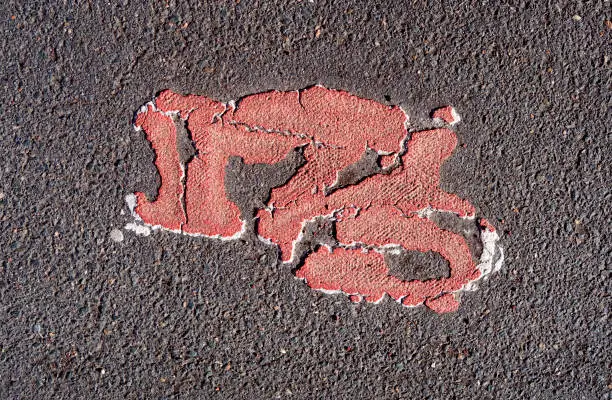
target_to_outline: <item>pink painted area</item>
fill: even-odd
[[[428,219],[419,217],[417,212],[428,207],[454,212],[461,216],[472,216],[475,211],[471,203],[440,189],[440,167],[457,146],[457,138],[452,130],[436,129],[412,133],[401,167],[386,175],[376,175],[326,196],[322,189],[335,181],[338,171],[359,160],[367,147],[389,154],[382,157],[381,162],[384,167],[393,162],[407,133],[404,124],[406,117],[400,108],[387,106],[343,92],[317,86],[300,92],[268,92],[245,97],[233,108],[202,96],[182,96],[169,91],[161,92],[155,103],[157,111],[150,107],[138,117],[136,124],[144,129],[157,155],[156,164],[162,178],[158,201],[150,203],[139,193],[137,211],[146,223],[195,234],[229,237],[241,231],[242,225],[238,208],[227,197],[225,190],[225,168],[231,155],[242,157],[246,163],[275,163],[281,160],[296,146],[303,146],[306,163],[286,185],[273,189],[269,204],[274,211],[259,211],[258,234],[278,244],[284,261],[291,260],[293,244],[298,238],[304,222],[318,216],[336,216],[337,240],[346,244],[357,242],[372,246],[399,245],[408,250],[436,251],[450,262],[451,278],[434,281],[403,281],[390,275],[381,253],[337,248],[332,252],[322,249],[308,256],[296,275],[314,289],[339,290],[351,295],[351,301],[378,301],[386,294],[408,306],[423,303],[438,312],[454,311],[457,306],[456,300],[448,294],[479,275],[465,241],[461,236],[440,229]],[[171,119],[163,113],[176,112],[186,121],[199,154],[188,164],[186,186],[183,193],[176,143],[176,130]],[[435,111],[434,116],[443,119],[452,114],[449,107]],[[182,195],[185,200],[185,211],[180,207]]]
[[[354,303],[359,303],[363,300],[362,296],[358,295],[349,295],[349,300]]]
[[[160,174],[161,182],[156,200],[152,202],[148,202],[144,193],[137,192],[137,205],[135,212],[147,223],[151,225],[160,225],[167,229],[178,230],[185,221],[185,216],[182,209],[180,199],[183,189],[180,181],[182,174],[180,166],[176,143],[176,129],[172,118],[154,110],[148,105],[146,112],[139,113],[136,118],[135,126],[142,129],[156,154],[155,164]]]
[[[313,164],[308,163],[288,184],[272,191],[271,203],[278,207],[271,216],[267,211],[260,211],[260,235],[272,239],[280,246],[282,259],[286,261],[291,259],[292,244],[301,230],[302,222],[318,215],[328,215],[333,211],[350,205],[361,208],[376,206],[395,206],[408,215],[428,207],[455,212],[461,216],[472,216],[475,211],[471,204],[455,195],[444,192],[439,186],[439,173],[441,165],[451,154],[456,144],[456,138],[453,132],[447,129],[436,129],[427,131],[415,132],[408,144],[408,151],[403,157],[404,167],[395,171],[389,175],[379,175],[371,177],[357,185],[350,186],[325,197],[321,190],[314,194],[308,189],[319,182],[310,179],[309,169]],[[307,158],[312,157],[312,153],[307,153]]]
[[[373,207],[359,214],[357,218],[349,219],[338,222],[336,227],[338,240],[342,243],[360,243],[378,246],[393,244],[400,245],[403,249],[424,252],[435,251],[450,262],[451,278],[426,282],[416,281],[403,281],[388,275],[388,270],[381,255],[368,253],[366,265],[376,265],[369,269],[386,278],[379,280],[363,279],[365,275],[361,272],[353,274],[353,279],[346,277],[343,281],[356,289],[352,292],[368,295],[375,300],[380,297],[381,291],[396,299],[404,298],[403,303],[407,305],[416,305],[441,293],[455,291],[469,281],[478,277],[480,273],[471,257],[470,251],[462,236],[440,229],[431,221],[417,217],[404,217],[400,211],[391,206]],[[329,270],[330,282],[337,278],[332,271],[336,266],[327,267],[325,261],[320,261],[316,266],[319,273],[317,282],[326,284],[324,271]],[[306,271],[313,267],[309,257],[302,268]],[[354,258],[366,257],[358,249]],[[302,272],[307,279],[306,272]]]
[[[274,191],[277,199],[288,200],[287,194],[301,192],[303,187],[315,183],[319,185],[330,185],[335,181],[337,171],[359,160],[365,149],[366,144],[373,149],[392,152],[399,152],[400,142],[407,134],[404,128],[405,114],[397,107],[389,107],[373,101],[359,98],[346,92],[326,89],[318,85],[300,92],[270,92],[253,95],[242,99],[233,118],[238,121],[251,127],[262,127],[290,134],[306,136],[321,144],[308,149],[306,155],[308,163],[287,185]],[[271,137],[271,145],[276,140]]]
[[[197,110],[200,110],[200,116],[205,115],[210,118],[211,122],[215,114],[222,113],[226,107],[222,103],[215,101],[204,96],[190,95],[184,96],[173,92],[169,90],[163,90],[157,97],[155,103],[157,109],[163,112],[178,112],[181,116],[184,119],[188,118],[190,113]]]
[[[360,250],[347,250],[339,248],[330,253],[327,249],[322,247],[316,252],[308,256],[304,264],[296,273],[297,278],[305,279],[309,287],[320,290],[337,291],[348,293],[358,293],[369,302],[377,302],[387,293],[396,298],[405,291],[405,283],[398,279],[388,275],[388,271],[382,255],[375,252],[364,253]]]
[[[225,191],[225,168],[230,156],[241,156],[246,163],[274,163],[280,161],[296,146],[305,142],[293,138],[275,137],[270,141],[272,135],[256,131],[246,132],[242,127],[228,124],[225,119],[231,116],[231,111],[221,119],[213,120],[211,112],[203,112],[201,108],[190,113],[188,125],[199,153],[189,166],[186,193],[186,199],[188,222],[183,229],[189,233],[199,233],[211,236],[217,235],[232,236],[241,230],[242,224],[239,211],[235,204],[228,200]]]
[[[430,298],[425,301],[425,305],[434,311],[438,313],[445,313],[457,311],[459,307],[459,302],[457,301],[452,293],[448,293],[434,298]]]

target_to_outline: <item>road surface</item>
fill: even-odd
[[[40,6],[27,2],[7,1],[2,3],[0,137],[0,395],[4,399],[49,398],[168,399],[198,398],[257,399],[454,399],[609,399],[612,391],[610,325],[610,87],[611,27],[609,2],[518,2],[514,6],[485,2],[370,2],[326,1],[254,2],[243,1],[190,2],[52,2]],[[416,124],[428,120],[434,108],[452,104],[463,119],[455,128],[459,145],[441,170],[441,188],[468,200],[499,229],[505,253],[504,265],[475,291],[463,294],[458,311],[439,315],[425,307],[405,308],[395,302],[351,303],[345,296],[314,292],[279,262],[277,248],[255,240],[220,241],[156,231],[145,237],[124,229],[130,218],[124,198],[134,192],[154,193],[159,184],[152,147],[133,126],[134,111],[164,89],[226,101],[270,90],[292,91],[318,84],[403,108]]]

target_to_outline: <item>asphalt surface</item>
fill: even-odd
[[[610,2],[517,2],[514,6],[471,2],[389,2],[299,1],[279,3],[239,1],[199,5],[173,1],[150,5],[68,1],[39,5],[8,1],[1,4],[0,75],[3,94],[0,110],[0,399],[52,398],[165,399],[191,398],[384,399],[609,399],[612,391],[610,325],[610,90]],[[137,191],[155,192],[157,178],[152,151],[141,132],[135,132],[131,122],[136,109],[163,89],[204,95],[224,101],[271,89],[294,90],[318,83],[402,107],[417,121],[438,106],[452,104],[464,119],[457,127],[461,145],[443,169],[443,188],[470,200],[503,234],[506,264],[475,292],[464,294],[458,312],[440,315],[423,307],[408,309],[389,301],[378,305],[350,303],[344,296],[329,296],[311,290],[278,263],[276,250],[259,242],[206,240],[159,231],[145,238],[123,230],[124,241],[111,240],[111,231],[127,223],[125,195]]]

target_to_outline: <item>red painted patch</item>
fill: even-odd
[[[408,250],[437,252],[450,262],[451,278],[424,282],[401,280],[390,275],[382,254],[372,250],[368,252],[352,248],[321,249],[307,257],[297,273],[311,288],[346,292],[352,301],[378,301],[386,294],[406,305],[426,304],[437,312],[454,311],[458,305],[451,293],[480,275],[462,236],[443,230],[418,212],[428,208],[449,211],[462,216],[472,216],[475,211],[471,204],[455,195],[443,191],[439,186],[441,165],[451,154],[457,143],[456,134],[447,128],[413,132],[400,166],[391,173],[372,176],[357,184],[340,189],[326,196],[324,189],[335,182],[338,172],[361,159],[367,146],[380,152],[382,167],[391,165],[401,150],[401,141],[408,135],[404,124],[406,117],[401,109],[317,86],[300,92],[268,92],[242,98],[236,109],[201,96],[183,96],[167,91],[161,93],[153,106],[137,116],[136,126],[143,128],[157,155],[156,163],[162,182],[157,200],[150,203],[139,193],[137,212],[146,223],[194,234],[229,237],[241,231],[242,224],[238,208],[227,198],[225,190],[225,168],[230,156],[241,156],[247,164],[280,162],[295,146],[306,145],[304,152],[306,163],[286,185],[272,190],[270,202],[274,212],[260,210],[258,233],[279,245],[283,261],[290,260],[294,241],[298,239],[304,221],[324,215],[336,217],[337,238],[342,245],[357,244],[379,248],[393,244]],[[188,165],[184,193],[176,143],[176,130],[170,115],[174,114],[185,120],[199,153]],[[449,106],[435,111],[434,116],[452,124],[455,117]],[[184,210],[181,201],[184,194]]]
[[[363,299],[361,295],[349,295],[349,300],[354,303],[360,303]]]
[[[308,188],[317,183],[310,178],[308,164],[285,186],[273,191],[271,202],[279,207],[271,216],[267,211],[260,211],[260,235],[270,238],[280,246],[283,260],[288,261],[291,257],[292,243],[297,237],[301,229],[302,222],[318,215],[326,215],[335,210],[351,205],[359,208],[389,206],[393,206],[402,210],[404,214],[410,215],[429,206],[438,209],[451,211],[463,216],[474,214],[474,208],[466,201],[459,198],[455,195],[444,192],[439,188],[439,170],[442,163],[451,153],[456,143],[455,134],[448,130],[440,129],[413,133],[412,138],[408,145],[408,151],[403,158],[404,168],[396,170],[389,175],[377,175],[365,180],[358,185],[350,186],[326,196],[320,190],[313,194]],[[363,146],[355,156],[354,161],[360,157],[363,151]],[[326,157],[318,158],[320,164],[324,164]]]
[[[274,163],[280,161],[296,144],[305,142],[283,137],[276,137],[271,141],[271,135],[260,131],[247,132],[241,127],[228,123],[234,111],[228,110],[223,117],[218,117],[224,110],[223,105],[217,103],[204,108],[197,108],[189,114],[188,127],[200,155],[189,164],[187,176],[186,201],[187,224],[183,228],[185,232],[213,236],[218,235],[226,237],[234,235],[241,230],[240,213],[236,205],[227,199],[225,188],[225,167],[230,156],[240,156],[244,158],[245,163]]]
[[[180,200],[183,190],[181,183],[182,173],[177,152],[176,135],[176,129],[171,117],[162,114],[153,110],[152,106],[148,106],[146,111],[138,114],[134,125],[143,130],[156,153],[155,164],[161,176],[161,183],[156,201],[151,203],[147,202],[144,193],[136,193],[138,204],[136,211],[144,221],[152,225],[160,225],[166,229],[178,230],[185,221],[185,216],[182,209]]]
[[[396,244],[407,250],[428,251],[437,252],[449,261],[451,270],[451,278],[434,281],[402,281],[390,275],[382,255],[371,251],[365,254],[361,249],[353,250],[336,249],[332,254],[322,255],[323,250],[309,256],[302,267],[297,272],[298,277],[306,279],[309,285],[315,289],[332,290],[340,290],[347,293],[358,293],[365,296],[367,301],[378,301],[385,293],[397,300],[403,299],[403,305],[417,305],[429,298],[437,296],[442,293],[455,291],[470,280],[477,278],[480,273],[475,267],[465,240],[459,235],[440,229],[431,221],[417,217],[408,218],[402,216],[400,211],[390,206],[372,208],[362,213],[356,218],[340,221],[337,225],[337,239],[343,243],[360,243],[378,246]]]
[[[445,106],[447,107],[442,107],[435,110],[431,116],[435,119],[440,119],[448,124],[453,125],[460,121],[459,115],[455,112],[454,108],[450,106]]]

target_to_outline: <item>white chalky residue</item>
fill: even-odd
[[[340,290],[331,290],[327,289],[317,288],[318,289],[313,289],[327,295],[344,294],[344,292]]]
[[[461,117],[460,116],[457,112],[454,107],[451,107],[451,115],[453,118],[453,120],[448,124],[453,125],[454,125],[460,122],[461,121]]]
[[[499,240],[499,235],[494,231],[489,231],[488,229],[484,229],[481,233],[481,238],[483,245],[483,250],[480,262],[477,266],[481,273],[481,275],[476,279],[469,282],[462,287],[459,291],[475,291],[478,287],[478,282],[494,272],[498,272],[501,268],[504,260],[503,248],[497,244]],[[499,258],[494,262],[496,251],[499,250]]]
[[[137,221],[141,221],[141,219],[139,215],[135,212],[135,210],[137,203],[137,196],[134,194],[128,194],[125,198],[126,203],[131,214],[135,219]]]
[[[150,227],[143,223],[141,218],[135,211],[137,204],[137,196],[134,194],[130,194],[125,197],[126,203],[130,212],[130,215],[134,218],[134,222],[128,223],[125,225],[124,229],[132,231],[137,235],[142,236],[149,236],[151,232]]]
[[[145,225],[141,224],[131,223],[127,223],[124,228],[127,230],[131,230],[132,231],[137,235],[142,236],[149,236],[151,233],[151,228]]]
[[[113,229],[112,229],[109,235],[110,239],[114,241],[115,242],[121,242],[124,240],[124,236],[121,230],[115,228]]]

